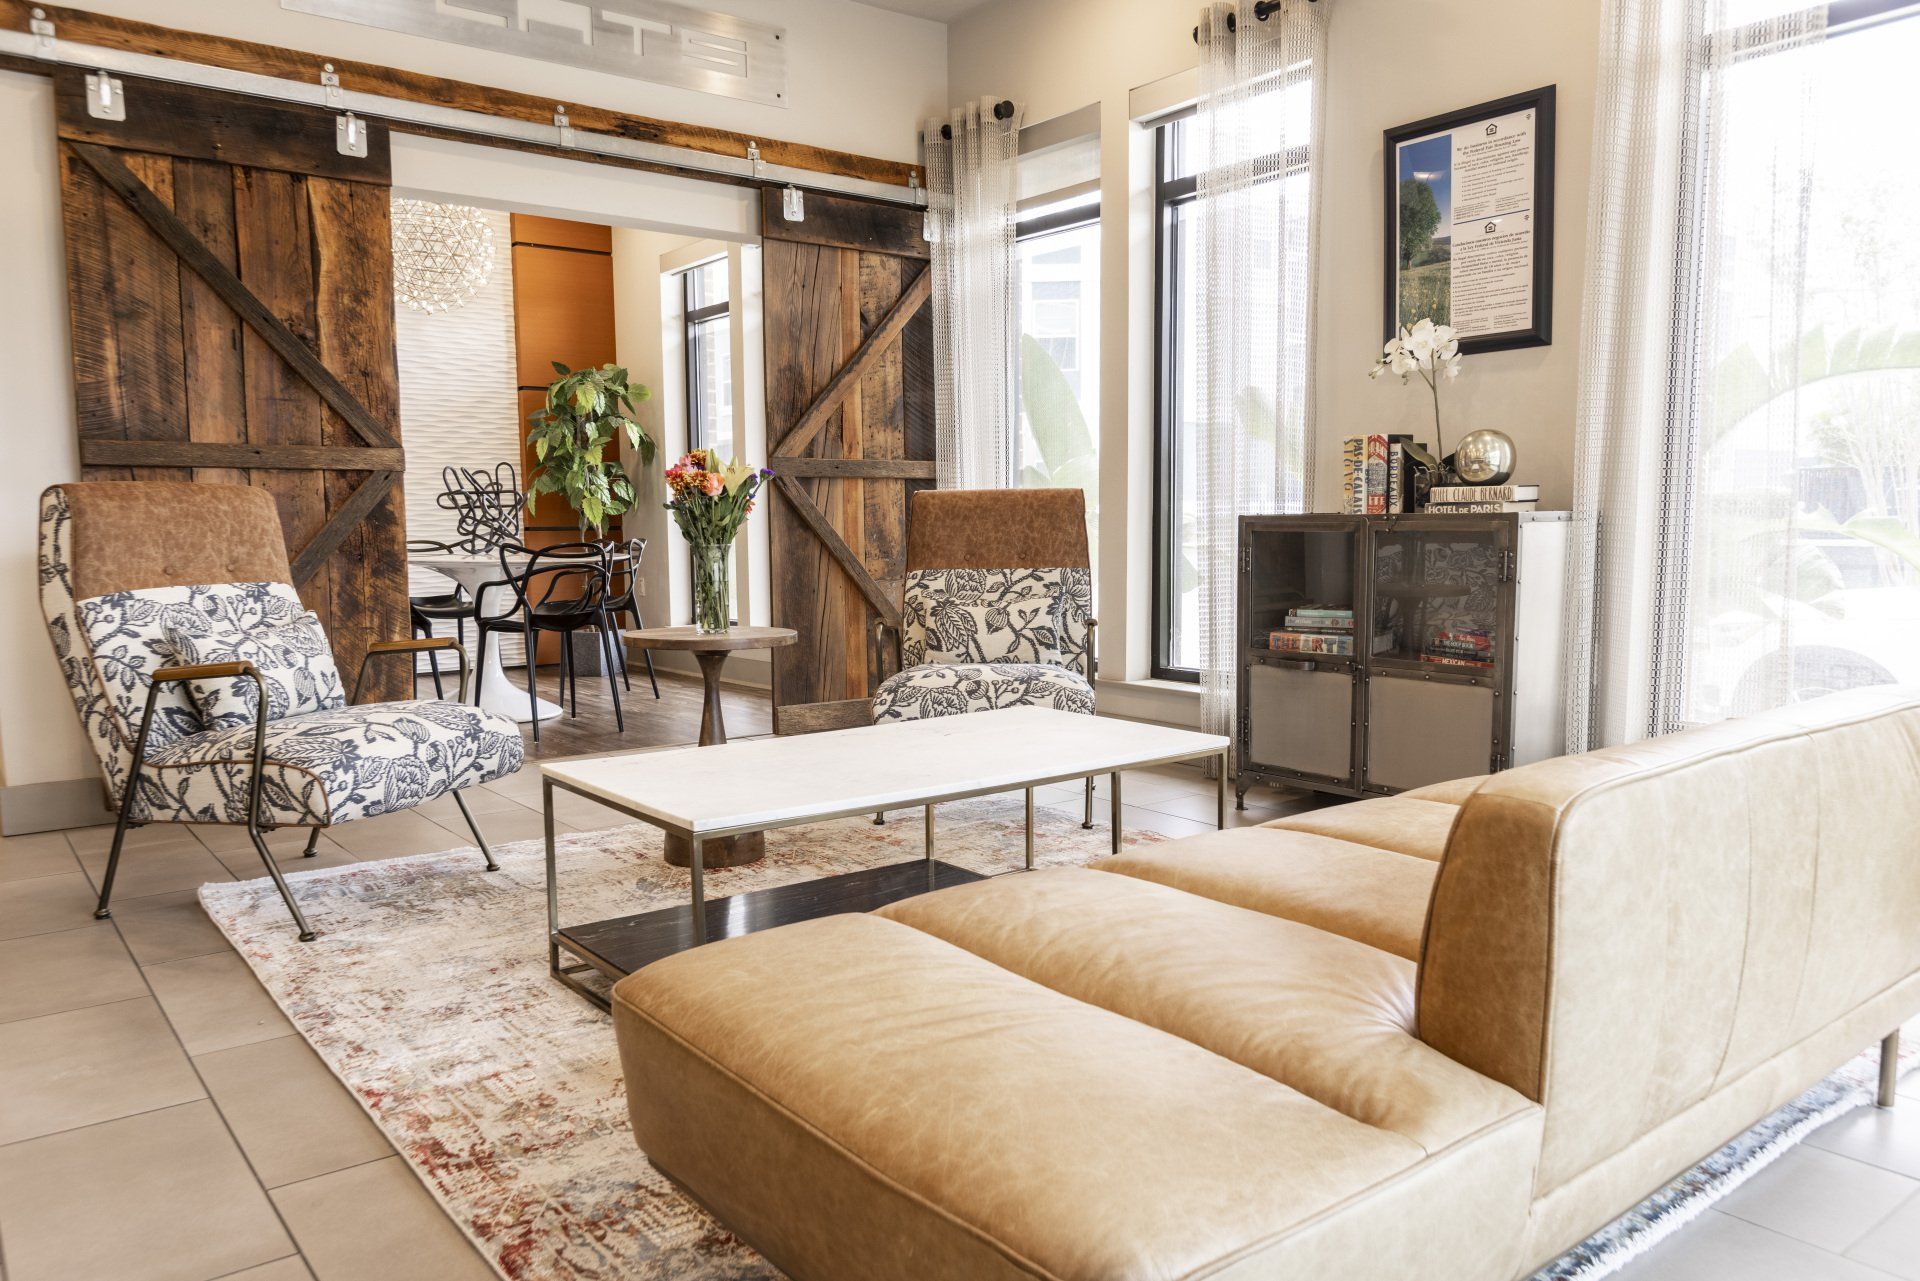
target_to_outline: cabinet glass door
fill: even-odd
[[[1482,522],[1460,517],[1438,517],[1373,526],[1370,565],[1373,607],[1368,645],[1374,661],[1470,676],[1486,674],[1504,661],[1505,632],[1510,620],[1504,617],[1502,583],[1510,560],[1511,525],[1504,521]]]

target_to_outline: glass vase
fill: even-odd
[[[694,593],[694,624],[696,631],[702,634],[724,634],[729,631],[731,618],[730,575],[730,543],[701,544],[697,543],[690,547]]]

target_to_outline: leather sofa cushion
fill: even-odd
[[[1406,1136],[1431,1154],[1529,1105],[1522,1097],[1446,1059],[1413,1036],[1413,962],[1313,927],[1130,877],[1080,868],[1059,868],[1018,876],[1005,876],[891,905],[878,914],[934,935],[1060,993],[1172,1034],[1257,1072],[1358,1121]]]
[[[1282,818],[1264,826],[1285,830],[1309,832],[1437,862],[1444,856],[1450,832],[1459,809],[1457,804],[1413,797],[1404,794],[1332,806]]]
[[[1179,1038],[1039,985],[896,920],[843,914],[723,941],[675,955],[631,974],[613,989],[615,1016],[635,1137],[649,1158],[791,1275],[801,1278],[1178,1278],[1208,1274],[1411,1170],[1424,1159],[1418,1143],[1350,1118],[1264,1076]]]
[[[1407,790],[1398,794],[1399,798],[1426,800],[1455,805],[1461,804],[1491,778],[1491,775],[1481,775],[1445,781]]]
[[[1417,960],[1437,864],[1426,859],[1311,834],[1266,826],[1202,834],[1172,844],[1142,848],[1090,864],[1092,868],[1155,882],[1192,894],[1296,921],[1410,960]]]

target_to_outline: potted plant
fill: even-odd
[[[713,450],[703,449],[689,452],[664,473],[671,499],[665,504],[690,546],[694,591],[694,623],[699,632],[717,634],[729,631],[731,615],[728,567],[731,545],[753,507],[758,490],[773,471],[744,465],[736,460],[723,463]]]
[[[549,385],[545,407],[529,417],[532,428],[525,441],[533,449],[537,465],[531,476],[526,500],[530,511],[542,494],[561,493],[576,513],[583,538],[600,533],[607,520],[629,511],[637,501],[634,484],[618,459],[605,456],[609,446],[623,435],[643,466],[654,460],[656,444],[630,416],[649,395],[647,387],[630,385],[626,369],[611,364],[574,371],[556,360],[552,366],[559,376]]]
[[[1389,373],[1399,375],[1404,385],[1416,372],[1431,389],[1435,422],[1435,455],[1443,461],[1447,456],[1442,440],[1439,386],[1442,382],[1457,379],[1463,368],[1456,331],[1449,325],[1436,325],[1431,318],[1422,318],[1411,326],[1401,326],[1397,335],[1385,344],[1382,357],[1371,369],[1369,377],[1375,379]]]

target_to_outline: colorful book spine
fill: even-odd
[[[1352,619],[1355,613],[1351,608],[1340,607],[1302,606],[1289,608],[1289,616],[1297,616],[1303,618],[1331,618]]]
[[[1366,480],[1364,513],[1368,515],[1384,515],[1388,513],[1389,442],[1385,435],[1376,434],[1365,437],[1366,459],[1365,475]]]
[[[1492,514],[1514,512],[1531,512],[1537,510],[1537,502],[1533,500],[1504,502],[1495,501],[1485,502],[1429,502],[1426,511],[1443,514]]]
[[[1284,626],[1288,629],[1324,630],[1350,632],[1354,629],[1354,620],[1350,617],[1342,618],[1301,616],[1291,613],[1284,618]]]
[[[1342,479],[1343,511],[1349,514],[1366,514],[1366,446],[1364,437],[1349,437],[1343,442],[1342,465]]]
[[[1268,638],[1268,647],[1272,650],[1340,656],[1350,656],[1354,653],[1352,636],[1290,631],[1272,631]]]
[[[1538,486],[1529,484],[1435,486],[1430,493],[1430,500],[1437,502],[1497,502],[1536,501],[1539,496]]]
[[[1490,668],[1494,665],[1491,660],[1476,659],[1427,653],[1422,655],[1421,661],[1429,664],[1480,669]]]
[[[1405,463],[1403,444],[1397,439],[1390,439],[1388,447],[1387,488],[1387,512],[1397,514],[1407,511],[1406,505],[1404,479]]]

